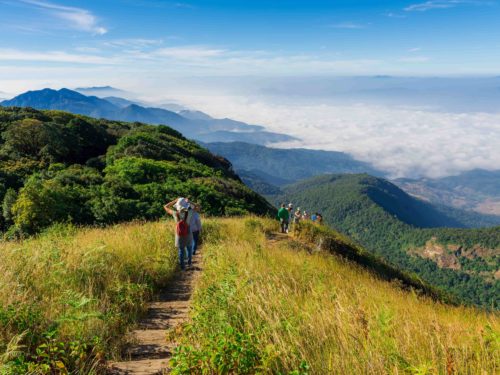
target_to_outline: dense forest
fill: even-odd
[[[232,170],[231,165],[226,159],[212,155],[209,151],[183,137],[180,133],[166,126],[156,126],[91,118],[59,111],[40,111],[28,108],[0,108],[0,198],[2,205],[0,220],[0,228],[9,237],[35,233],[56,222],[69,222],[77,224],[105,224],[138,219],[156,219],[164,214],[162,207],[166,202],[180,196],[188,196],[202,205],[205,213],[211,215],[230,215],[250,213],[264,214],[272,212],[273,208],[263,198],[246,187]]]
[[[344,233],[401,269],[416,273],[426,281],[456,295],[464,302],[495,308],[500,307],[500,280],[491,280],[491,274],[500,268],[498,253],[500,246],[500,227],[477,229],[439,228],[443,226],[452,226],[454,220],[433,210],[432,206],[412,198],[395,186],[387,181],[367,175],[327,175],[304,181],[286,188],[282,195],[274,197],[275,201],[290,201],[309,210],[321,212],[328,224]],[[461,251],[466,252],[482,247],[490,250],[490,256],[459,257],[460,269],[441,268],[432,260],[412,254],[409,250],[425,246],[431,240],[443,245],[451,244],[458,245]]]

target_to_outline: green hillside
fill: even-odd
[[[268,184],[280,186],[310,177],[327,173],[369,173],[375,175],[383,175],[367,163],[361,162],[342,152],[302,149],[279,149],[241,142],[215,142],[204,144],[209,150],[230,160],[237,172],[244,174],[251,174]]]
[[[162,205],[180,195],[187,195],[200,203],[208,215],[229,215],[250,213],[267,214],[274,209],[261,197],[242,184],[238,176],[232,171],[230,163],[223,158],[215,156],[169,127],[112,121],[91,118],[58,111],[42,111],[26,108],[1,108],[0,113],[0,202],[3,202],[0,218],[0,229],[12,236],[34,233],[56,222],[70,222],[78,224],[107,224],[136,219],[154,219],[162,216]]]
[[[444,227],[463,226],[457,219],[436,210],[433,206],[413,198],[387,181],[366,175],[328,175],[304,181],[286,188],[283,195],[275,197],[275,201],[290,201],[311,211],[320,211],[328,224],[344,233],[401,269],[414,272],[428,282],[454,294],[465,302],[496,308],[500,307],[500,281],[495,278],[500,266],[500,231],[498,227],[479,229],[461,229],[439,228]]]
[[[165,340],[175,340],[177,347],[173,352],[171,365],[173,374],[285,374],[289,375],[324,374],[465,374],[496,373],[500,367],[498,340],[500,324],[497,314],[474,308],[449,305],[437,300],[432,290],[407,274],[389,266],[333,230],[305,224],[295,237],[276,235],[277,221],[253,217],[204,219],[204,244],[201,250],[201,276],[195,283],[189,322],[172,331],[165,331]],[[106,374],[106,360],[120,359],[128,333],[145,313],[147,304],[161,289],[172,285],[177,265],[171,222],[128,223],[102,228],[78,228],[60,224],[34,238],[0,243],[0,374]]]

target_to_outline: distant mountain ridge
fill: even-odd
[[[500,215],[500,170],[492,171],[476,169],[453,176],[431,179],[432,178],[412,179],[398,179],[393,182],[406,191],[411,194],[434,203],[442,204],[458,208],[473,210],[485,214],[489,214]]]
[[[213,142],[204,144],[209,150],[230,160],[236,170],[244,176],[253,175],[254,182],[258,177],[262,183],[274,185],[280,187],[300,180],[327,173],[369,173],[373,175],[382,176],[383,172],[377,170],[367,163],[356,160],[344,152],[291,148],[275,148],[241,142]]]
[[[291,136],[266,131],[262,126],[252,125],[229,119],[214,119],[208,116],[203,116],[199,113],[187,112],[188,118],[174,112],[160,108],[145,107],[125,99],[115,97],[109,100],[103,99],[96,96],[87,96],[79,92],[64,88],[59,90],[47,89],[30,91],[17,96],[13,99],[0,102],[1,106],[30,107],[37,109],[47,109],[68,111],[72,113],[90,116],[96,118],[103,118],[121,121],[134,121],[153,124],[161,124],[168,125],[181,132],[187,137],[201,141],[233,141],[240,140],[260,144],[289,141],[295,139]],[[88,90],[94,90],[97,88],[89,88]]]

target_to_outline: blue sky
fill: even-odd
[[[43,88],[78,87],[111,85],[125,90],[130,96],[158,105],[172,101],[220,117],[227,117],[267,126],[271,130],[288,133],[302,139],[298,146],[344,151],[399,176],[441,176],[475,168],[498,169],[500,165],[500,115],[497,104],[498,84],[500,69],[500,0],[319,1],[223,0],[99,0],[75,1],[53,0],[0,0],[0,98],[7,98],[24,91]],[[341,81],[331,78],[338,76],[386,76],[418,77],[479,76],[488,78],[448,79],[368,79],[364,88],[357,77]],[[330,94],[338,88],[351,90],[351,100],[342,93]]]
[[[0,79],[6,78],[8,68],[31,79],[47,78],[58,67],[55,81],[64,81],[64,69],[69,77],[80,71],[86,77],[92,74],[104,77],[121,72],[137,76],[258,75],[353,75],[389,74],[400,75],[500,75],[500,5],[495,1],[467,0],[351,1],[263,1],[208,0],[204,1],[122,0],[88,1],[36,0],[0,0]]]

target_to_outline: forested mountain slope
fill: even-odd
[[[304,181],[286,188],[281,196],[273,198],[277,201],[290,201],[309,210],[321,212],[328,224],[348,235],[388,261],[404,270],[415,272],[426,281],[452,292],[465,302],[497,307],[500,306],[500,282],[499,278],[500,260],[500,227],[477,229],[452,229],[443,227],[464,226],[458,219],[438,211],[432,206],[411,197],[387,181],[366,175],[328,175]]]
[[[266,200],[243,185],[227,160],[216,156],[167,126],[156,126],[95,119],[59,111],[40,111],[27,108],[1,108],[0,115],[0,199],[3,203],[0,219],[1,229],[12,234],[33,233],[56,222],[70,222],[78,224],[105,224],[137,219],[156,219],[164,214],[162,205],[180,195],[188,195],[195,201],[199,201],[207,214],[224,215],[251,213],[265,214],[274,211]]]
[[[256,176],[265,183],[280,186],[325,173],[369,173],[375,175],[382,175],[382,172],[376,170],[367,163],[356,160],[349,155],[343,152],[301,149],[281,149],[240,142],[214,142],[204,144],[209,150],[230,160],[237,172],[246,175],[253,175],[256,182]]]

